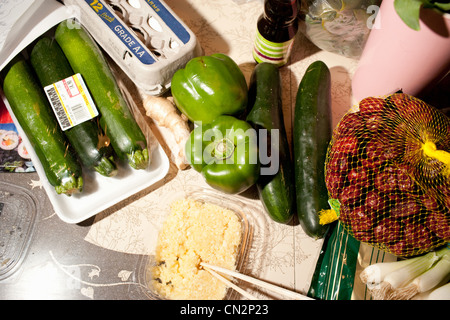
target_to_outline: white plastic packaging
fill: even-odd
[[[166,176],[169,170],[170,162],[162,147],[152,135],[151,129],[145,125],[142,115],[138,113],[130,92],[135,87],[127,86],[119,76],[117,81],[128,104],[146,137],[148,146],[151,151],[151,160],[148,167],[144,170],[134,170],[125,163],[118,163],[120,172],[114,177],[105,177],[96,172],[87,170],[83,170],[83,191],[70,197],[56,193],[55,189],[47,179],[42,165],[36,153],[14,114],[0,87],[0,97],[8,110],[28,152],[40,179],[39,181],[33,181],[33,187],[40,187],[44,188],[55,212],[62,221],[72,224],[79,223],[89,218],[143,190],[152,187]],[[40,36],[53,34],[56,26],[63,21],[81,16],[77,7],[63,5],[57,1],[40,0],[29,0],[17,1],[7,0],[0,8],[0,17],[10,13],[9,20],[5,22],[7,32],[0,43],[0,72],[17,55],[27,50],[28,46]],[[0,268],[0,281],[5,275],[4,268]],[[20,16],[14,13],[23,12]],[[75,23],[73,27],[80,27]],[[26,7],[16,8],[27,5]],[[92,0],[86,1],[92,3]]]

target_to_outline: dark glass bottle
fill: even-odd
[[[257,22],[257,29],[253,51],[253,56],[256,62],[268,62],[273,63],[279,66],[286,64],[289,58],[295,36],[298,30],[298,21],[297,17],[299,9],[298,0],[264,0],[264,12],[259,18]]]

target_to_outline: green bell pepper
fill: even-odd
[[[171,85],[171,90],[174,101],[179,110],[184,114],[193,122],[209,123],[221,115],[237,115],[243,113],[247,107],[248,95],[248,87],[244,76],[238,65],[227,55],[218,53],[207,56],[195,57],[188,62],[185,67],[176,71],[172,78]]]
[[[238,119],[232,116],[223,115],[216,118],[213,122],[196,127],[191,133],[185,147],[186,155],[187,159],[193,168],[202,174],[205,180],[211,187],[229,194],[236,194],[244,191],[254,184],[258,180],[260,172],[260,167],[258,159],[258,149],[256,132],[248,122]]]

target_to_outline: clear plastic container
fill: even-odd
[[[198,201],[217,205],[230,210],[236,214],[241,222],[242,231],[240,244],[236,254],[236,260],[235,271],[243,273],[249,273],[251,269],[252,276],[257,276],[259,266],[254,263],[249,263],[254,251],[264,247],[265,240],[268,239],[268,229],[263,227],[267,224],[266,213],[262,209],[252,204],[250,200],[238,195],[232,195],[224,194],[213,189],[191,186],[187,186],[184,190],[180,190],[164,199],[164,203],[163,207],[167,216],[170,212],[170,207],[171,203],[179,199],[189,198]],[[165,300],[152,286],[152,269],[156,264],[155,255],[146,255],[141,258],[138,267],[138,280],[149,299],[156,300]],[[242,299],[242,295],[230,288],[229,288],[223,300],[238,300]],[[249,284],[238,279],[233,279],[234,283],[238,286],[244,289],[248,288]],[[161,228],[164,221],[161,221]],[[255,235],[257,243],[255,244]]]
[[[37,212],[37,201],[29,191],[21,187],[4,182],[0,182],[0,281],[9,277],[18,270],[26,256],[33,234]]]

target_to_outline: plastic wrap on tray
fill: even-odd
[[[351,58],[359,58],[363,49],[370,31],[374,24],[374,19],[379,8],[380,0],[301,0],[302,3],[301,12],[304,19],[301,30],[316,46],[323,50],[339,54]]]
[[[68,223],[78,223],[88,218],[153,185],[165,177],[169,169],[169,161],[163,149],[154,136],[138,106],[141,102],[134,83],[114,64],[110,63],[111,68],[115,75],[118,86],[129,108],[139,126],[142,130],[147,141],[147,148],[149,152],[149,164],[142,170],[133,169],[123,161],[119,163],[117,176],[111,177],[104,177],[91,170],[83,170],[83,191],[70,197],[59,195],[55,192],[55,188],[51,185],[46,177],[43,167],[37,155],[2,91],[2,99],[20,135],[40,178],[36,185],[42,186],[46,191],[56,213],[62,220]],[[48,29],[42,29],[40,34],[53,37],[55,28],[67,16],[63,14],[60,18],[51,20],[52,26]],[[31,46],[25,48],[20,53],[26,60]]]

